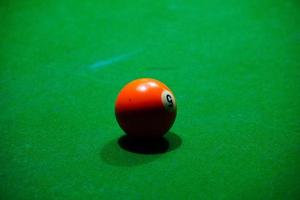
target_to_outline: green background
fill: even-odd
[[[300,199],[300,17],[300,4],[298,0],[262,0],[244,1],[190,0],[130,1],[112,0],[88,1],[71,0],[35,1],[2,0],[0,4],[1,36],[0,56],[0,199],[190,199]],[[151,77],[161,80],[169,86],[175,94],[178,106],[178,115],[171,134],[167,136],[171,147],[167,153],[149,155],[127,152],[116,143],[122,133],[115,120],[114,104],[118,91],[128,82],[139,77]]]

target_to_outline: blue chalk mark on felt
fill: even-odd
[[[90,68],[95,69],[97,69],[105,67],[113,64],[119,62],[127,60],[134,56],[143,51],[142,49],[138,49],[138,50],[124,54],[118,55],[108,59],[104,60],[100,60],[91,65]]]

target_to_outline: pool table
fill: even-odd
[[[0,82],[0,199],[6,200],[99,199],[159,200],[240,199],[300,199],[300,4],[298,0],[247,0],[243,1],[197,0],[139,0],[94,0],[88,1],[76,0],[28,1],[4,0],[0,2]],[[123,86],[132,80],[145,77],[157,79],[169,86],[175,94],[177,105],[177,118],[172,128],[164,137],[153,143],[134,141],[125,136],[115,119],[114,109],[116,97]]]

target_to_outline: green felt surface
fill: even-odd
[[[183,199],[300,199],[300,53],[300,5],[298,0],[197,1],[166,0],[154,1],[145,0],[137,1],[106,0],[96,1],[32,1],[3,0],[0,4],[0,96],[0,199]],[[122,133],[114,118],[114,101],[119,91],[125,83],[139,77],[152,77],[164,82],[174,91],[178,105],[178,116],[171,133],[167,137],[171,147],[166,153],[151,155],[132,153],[124,150],[116,143]]]

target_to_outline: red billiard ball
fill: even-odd
[[[127,135],[137,138],[158,138],[167,133],[175,121],[177,110],[175,98],[171,90],[164,84],[158,80],[147,78],[141,78],[133,81],[124,86],[117,97],[115,105],[115,113],[117,121],[119,125]]]

